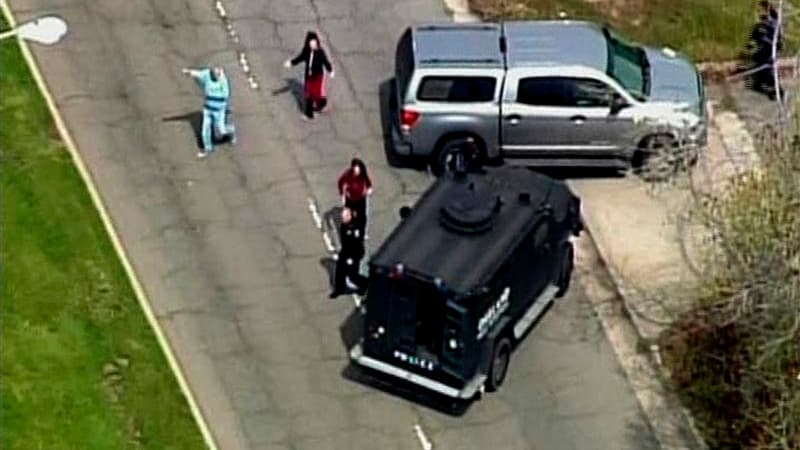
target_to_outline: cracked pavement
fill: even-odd
[[[447,20],[443,5],[433,0],[234,0],[223,2],[240,42],[231,42],[211,1],[167,0],[10,0],[12,8],[21,21],[43,12],[60,14],[70,24],[70,33],[59,46],[33,49],[39,65],[118,230],[125,247],[221,449],[420,449],[413,427],[418,422],[436,449],[654,449],[654,440],[579,282],[550,312],[515,353],[506,386],[458,415],[443,413],[440,403],[423,392],[382,386],[380,381],[349,367],[345,345],[354,307],[347,297],[330,302],[323,241],[309,213],[307,199],[313,197],[323,214],[339,202],[334,181],[355,152],[365,158],[376,186],[371,210],[370,241],[375,248],[395,225],[399,206],[412,203],[431,181],[423,171],[389,167],[383,148],[379,86],[391,76],[395,41],[406,24],[422,20]],[[180,74],[181,67],[224,64],[233,84],[233,103],[239,139],[236,149],[221,145],[207,160],[197,161],[195,135],[201,96],[194,83]],[[307,28],[320,28],[338,74],[330,85],[331,112],[310,124],[301,121],[296,99],[298,71],[284,69],[280,63],[297,51]],[[245,50],[261,90],[252,91],[237,63],[237,49]]]

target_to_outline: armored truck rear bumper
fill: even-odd
[[[359,365],[402,379],[452,398],[465,399],[473,399],[477,393],[482,391],[487,375],[479,373],[470,380],[461,388],[455,387],[412,372],[372,357],[364,355],[361,344],[356,344],[350,351],[350,358]]]

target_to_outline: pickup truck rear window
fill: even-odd
[[[447,77],[431,76],[422,78],[417,94],[417,99],[421,101],[460,102],[489,102],[494,100],[496,81],[495,77]]]

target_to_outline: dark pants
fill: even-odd
[[[753,89],[757,91],[769,94],[771,98],[776,94],[775,77],[775,61],[772,59],[771,48],[764,47],[757,50],[753,56],[753,68],[761,67],[761,69],[752,74]]]
[[[335,278],[334,293],[344,293],[349,290],[345,278],[349,278],[352,283],[356,285],[358,290],[362,292],[367,286],[367,278],[363,276],[359,273],[359,269],[361,258],[354,258],[345,254],[345,252],[340,252],[337,261],[335,271]]]
[[[363,237],[365,232],[367,221],[367,200],[365,197],[364,199],[357,201],[349,199],[345,199],[345,206],[355,212],[354,222],[361,232],[361,234]]]
[[[314,113],[323,110],[327,104],[327,98],[320,98],[316,99],[310,98],[306,98],[305,103],[304,113],[307,117],[312,118],[314,117]]]

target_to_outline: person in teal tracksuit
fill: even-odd
[[[195,70],[186,68],[182,69],[183,73],[196,79],[204,91],[204,100],[202,130],[201,134],[203,149],[196,155],[200,158],[204,158],[213,150],[214,130],[217,138],[228,137],[234,145],[236,140],[235,129],[229,115],[230,85],[222,67],[217,66],[210,69]]]

